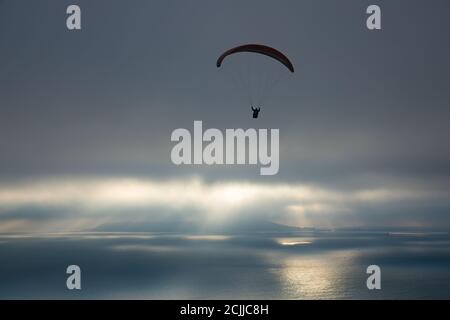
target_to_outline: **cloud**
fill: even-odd
[[[218,224],[244,217],[248,217],[299,226],[351,226],[369,221],[377,214],[383,216],[383,223],[390,219],[400,224],[405,217],[404,211],[413,205],[420,208],[425,202],[430,207],[438,205],[442,208],[449,208],[449,193],[441,190],[424,189],[409,186],[383,187],[375,187],[353,190],[325,188],[320,186],[297,183],[259,183],[247,181],[208,182],[198,178],[174,179],[170,180],[142,179],[130,177],[64,177],[55,177],[0,185],[0,220],[10,223],[6,229],[11,230],[21,221],[29,226],[30,221],[56,224],[67,219],[73,219],[71,226],[86,227],[112,220],[118,223],[126,223],[135,219],[164,219],[165,215],[171,219],[201,221],[206,224]],[[399,210],[403,212],[400,220],[395,217]],[[415,221],[414,215],[409,215],[410,221]],[[392,213],[391,218],[387,217],[385,213]]]

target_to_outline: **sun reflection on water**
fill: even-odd
[[[325,256],[321,255],[291,256],[281,260],[279,267],[273,270],[277,276],[283,288],[284,298],[289,299],[333,299],[337,297],[345,298],[345,294],[341,291],[344,286],[342,285],[348,277],[351,271],[348,267],[354,258],[354,252],[342,251],[343,252],[329,253]]]

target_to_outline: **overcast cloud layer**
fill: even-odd
[[[365,27],[365,9],[369,1],[205,1],[77,1],[83,12],[82,32],[68,32],[65,27],[65,10],[70,1],[42,1],[0,0],[0,231],[67,230],[89,229],[113,221],[117,223],[167,217],[169,221],[205,221],[216,223],[241,215],[299,226],[335,227],[356,226],[397,226],[450,227],[450,83],[449,2],[445,0],[425,1],[377,1],[383,9],[383,31],[370,33]],[[280,128],[280,173],[272,177],[261,177],[257,166],[231,167],[177,167],[170,162],[171,132],[178,127],[192,129],[194,120],[202,120],[205,128],[247,128],[255,126],[247,104],[215,66],[216,57],[227,48],[244,43],[264,43],[278,48],[289,55],[296,67],[297,73],[282,85],[263,109],[258,128]]]

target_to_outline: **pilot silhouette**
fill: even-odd
[[[260,111],[260,107],[255,108],[252,106],[251,108],[253,112],[253,118],[256,118],[254,119],[258,118],[259,113]]]

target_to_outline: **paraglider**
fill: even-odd
[[[243,88],[248,97],[254,119],[258,118],[263,100],[271,91],[280,78],[286,74],[295,72],[294,66],[287,56],[278,50],[268,46],[256,44],[246,44],[229,49],[219,56],[216,62],[217,68],[221,68],[225,61],[230,59],[229,66],[227,66],[230,70],[232,74],[232,78],[239,88]],[[241,60],[239,64],[237,57],[233,62],[231,57],[238,54],[248,54],[252,55],[246,58],[244,62]],[[257,56],[264,56],[264,58],[271,58],[263,61],[258,61]],[[270,63],[271,61],[276,63],[275,65]]]
[[[253,118],[256,118],[254,119],[258,118],[259,113],[260,111],[260,107],[255,108],[252,106],[251,108],[253,112]]]
[[[277,60],[284,65],[294,74],[294,66],[290,61],[284,54],[277,50],[268,46],[255,44],[247,44],[230,49],[223,53],[218,59],[216,63],[217,67],[221,67],[222,63],[226,57],[236,53],[249,52],[262,54]]]

